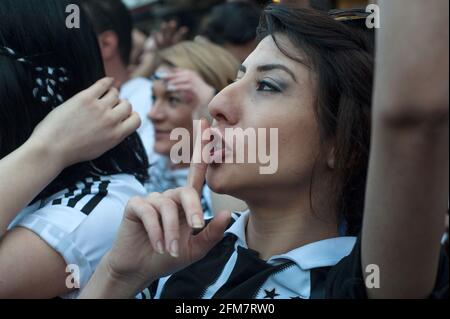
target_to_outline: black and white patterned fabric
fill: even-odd
[[[55,194],[45,199],[38,201],[22,210],[10,224],[8,230],[20,227],[30,230],[37,235],[53,249],[63,257],[67,265],[76,265],[79,270],[79,278],[74,278],[81,289],[85,286],[103,256],[108,252],[117,236],[127,202],[132,196],[146,196],[145,189],[134,176],[126,174],[119,174],[115,175],[88,177],[74,185]],[[67,298],[76,298],[81,290],[76,290],[60,297]]]
[[[33,97],[42,103],[48,104],[53,108],[64,102],[64,98],[62,94],[62,90],[61,86],[65,83],[69,81],[68,71],[62,67],[54,68],[56,67],[37,65],[27,57],[18,53],[11,48],[4,46],[0,46],[0,56],[4,56],[12,59],[29,67],[33,72],[35,80],[34,86],[32,90]]]
[[[180,271],[156,281],[149,287],[135,297],[139,299],[259,299],[267,300],[282,299],[326,299],[333,298],[358,299],[367,298],[365,282],[361,262],[361,242],[360,237],[341,237],[331,238],[311,243],[279,255],[273,256],[268,260],[261,260],[258,252],[248,248],[246,240],[246,227],[250,211],[242,213],[233,213],[232,221],[222,240],[202,259]],[[448,271],[448,257],[442,253],[435,288],[430,298],[441,298],[448,295],[449,276]]]

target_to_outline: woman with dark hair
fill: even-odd
[[[223,47],[235,56],[235,57],[241,64],[256,47],[256,29],[261,11],[260,7],[250,2],[238,1],[231,3],[223,3],[213,7],[210,13],[205,20],[201,29],[200,34],[212,42]]]
[[[71,165],[63,170],[33,199],[28,207],[21,211],[4,231],[10,220],[6,220],[2,227],[0,246],[0,297],[53,297],[64,294],[85,284],[103,255],[110,247],[123,215],[123,210],[129,197],[144,193],[143,183],[147,178],[147,160],[140,138],[134,133],[121,143],[96,159],[88,154],[78,154],[78,159],[64,164]],[[88,20],[82,11],[80,15],[80,28],[67,28],[66,23],[66,7],[77,2],[64,0],[26,1],[5,0],[0,2],[0,101],[0,158],[4,158],[16,150],[29,139],[38,124],[57,106],[105,76],[96,37]],[[124,125],[132,112],[130,104],[119,100],[117,90],[111,89],[103,98],[106,104],[115,104],[114,112],[109,114],[110,129],[120,122]],[[66,284],[66,268],[70,264],[74,273],[72,285]],[[65,137],[53,135],[53,141],[41,141],[58,145]],[[116,129],[116,140],[124,139],[125,135]],[[65,123],[70,134],[72,122]],[[83,131],[78,137],[85,138]]]
[[[237,81],[220,92],[208,106],[214,121],[212,131],[221,133],[229,127],[278,128],[278,171],[271,175],[259,175],[259,164],[226,164],[223,159],[235,157],[220,139],[212,153],[212,159],[222,159],[208,164],[192,164],[189,186],[130,200],[114,247],[104,258],[83,292],[82,297],[131,297],[149,285],[147,292],[151,298],[252,298],[267,299],[440,297],[448,292],[448,261],[440,247],[448,195],[448,27],[448,1],[421,2],[379,1],[383,15],[377,50],[376,87],[373,107],[371,111],[373,58],[365,37],[327,15],[312,11],[271,5],[266,8],[258,30],[262,39],[255,51],[243,62]],[[205,177],[210,189],[246,200],[250,211],[238,214],[220,213],[204,227],[198,193]],[[419,23],[421,15],[426,5],[428,17],[426,25]],[[435,41],[433,50],[423,44],[432,37]],[[404,53],[411,45],[415,48],[405,60]],[[372,128],[370,148],[370,123]]]
[[[123,107],[116,107],[121,103],[127,104],[128,102],[109,98],[114,94],[113,83],[115,79],[105,78],[98,81],[91,87],[79,93],[50,112],[41,123],[37,126],[28,140],[14,151],[0,160],[0,211],[0,234],[4,234],[9,224],[19,212],[25,207],[65,168],[76,163],[98,158],[102,154],[112,148],[136,130],[140,122],[138,114],[134,112],[123,120]],[[112,122],[110,118],[118,118]],[[60,137],[55,141],[55,136]],[[97,121],[92,121],[93,117]]]

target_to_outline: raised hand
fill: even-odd
[[[89,88],[79,93],[51,112],[35,129],[29,141],[33,143],[44,143],[46,148],[56,157],[61,159],[61,165],[65,167],[75,163],[95,159],[118,144],[139,127],[140,123],[139,116],[133,112],[130,103],[119,99],[119,91],[112,87],[114,79],[104,78]]]
[[[156,46],[159,50],[169,47],[178,43],[185,37],[189,30],[187,27],[182,27],[178,28],[177,21],[172,20],[168,22],[163,22],[160,27],[160,30],[154,33],[153,35]]]
[[[204,183],[207,163],[191,164],[189,181],[187,186],[162,193],[152,193],[146,198],[133,198],[127,206],[124,219],[120,228],[118,237],[111,250],[102,262],[103,266],[99,269],[106,269],[107,274],[100,274],[94,275],[94,280],[103,280],[99,276],[113,278],[121,282],[119,295],[123,296],[124,291],[128,291],[130,297],[156,279],[175,272],[202,258],[221,239],[230,219],[230,212],[223,212],[219,214],[205,227],[202,208],[200,202],[200,194]],[[202,132],[208,128],[207,120],[202,120]],[[198,234],[194,235],[192,230],[204,228]],[[83,296],[95,297],[87,290]],[[108,288],[109,297],[114,289]],[[207,141],[203,141],[202,149]],[[92,287],[96,284],[92,283],[88,286]]]
[[[191,70],[183,69],[175,69],[174,71],[167,74],[164,78],[167,84],[167,91],[184,91],[189,93],[193,98],[195,103],[198,107],[196,111],[199,114],[194,118],[201,118],[207,116],[207,107],[209,103],[213,98],[216,92],[214,88],[205,82],[197,72]]]
[[[43,121],[37,126],[29,139],[20,147],[0,160],[0,188],[2,192],[0,199],[0,236],[6,232],[7,227],[16,215],[22,209],[66,167],[75,163],[94,159],[115,146],[127,136],[137,129],[140,124],[139,116],[132,112],[130,104],[119,99],[117,90],[112,87],[113,79],[106,78],[99,81],[89,88],[76,95],[49,113]]]

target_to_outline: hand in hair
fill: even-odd
[[[44,142],[51,153],[62,160],[61,166],[66,167],[75,163],[93,160],[117,145],[137,129],[140,125],[140,120],[138,115],[132,111],[132,107],[128,101],[120,100],[118,90],[112,87],[113,79],[107,78],[101,80],[86,90],[79,93],[49,114],[35,129],[30,139],[35,143]]]
[[[66,167],[75,163],[95,159],[118,144],[139,127],[140,123],[139,115],[132,113],[130,104],[119,99],[117,90],[112,88],[113,80],[106,78],[99,81],[89,88],[81,92],[52,111],[35,129],[31,137],[19,148],[0,161],[0,225],[0,236],[4,234],[8,225],[20,210],[24,207],[40,192]]]
[[[152,43],[156,48],[160,50],[176,44],[181,41],[185,37],[189,30],[187,27],[182,27],[178,28],[177,22],[173,20],[162,23],[159,30],[152,35],[152,37],[154,42],[147,43],[147,49],[151,49],[151,45],[149,48],[149,44]]]
[[[167,82],[167,91],[185,91],[193,95],[194,102],[197,106],[196,113],[194,117],[197,119],[205,117],[208,117],[207,107],[209,103],[215,95],[215,89],[204,81],[200,75],[196,72],[191,70],[185,69],[176,69],[164,77]]]
[[[167,48],[176,44],[184,39],[189,30],[187,27],[178,28],[176,21],[167,22],[163,22],[160,27],[160,29],[149,36],[143,45],[142,53],[139,56],[138,61],[135,61],[135,65],[130,65],[128,69],[132,77],[149,77],[154,72],[155,66],[155,55],[157,51]]]
[[[193,229],[203,229],[205,224],[199,194],[204,184],[207,163],[191,164],[188,186],[167,191],[161,194],[153,193],[146,198],[133,198],[128,204],[118,237],[111,250],[102,260],[96,271],[86,287],[81,294],[80,298],[128,298],[133,297],[152,282],[157,279],[177,271],[202,258],[217,242],[223,238],[223,234],[230,220],[230,212],[221,212],[202,230],[194,236]],[[202,132],[208,128],[207,122],[202,120]],[[202,141],[203,148],[207,141]]]

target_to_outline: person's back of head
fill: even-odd
[[[200,33],[203,36],[207,38],[214,43],[230,49],[230,51],[238,51],[234,53],[237,58],[241,60],[245,59],[246,55],[252,51],[256,45],[255,41],[256,35],[256,29],[258,25],[260,16],[262,12],[261,8],[250,2],[236,1],[238,2],[224,3],[213,8],[211,13],[205,22]],[[236,50],[241,47],[241,51],[248,47],[245,54]]]
[[[130,62],[130,58],[132,46],[132,18],[130,12],[121,0],[81,0],[81,3],[91,20],[95,31],[98,36],[105,32],[110,31],[117,37],[117,46],[120,54],[121,60],[126,67]]]
[[[105,75],[96,37],[91,25],[84,12],[80,13],[80,28],[67,28],[66,23],[66,7],[71,4],[79,4],[77,0],[1,0],[0,5],[0,70],[0,101],[0,159],[12,152],[26,141],[40,121],[54,108],[77,93],[87,88]],[[88,176],[127,173],[134,175],[143,182],[147,177],[147,159],[139,138],[135,132],[126,140],[96,160],[74,165],[64,170],[37,198],[42,198],[65,188]],[[55,135],[55,142],[59,139]]]
[[[226,50],[204,39],[199,38],[194,41],[184,41],[159,52],[157,58],[157,64],[167,64],[174,67],[193,70],[197,72],[207,84],[213,87],[217,91],[221,90],[235,79],[239,66],[239,62]]]
[[[367,50],[373,54],[375,50],[375,28],[367,28],[366,22],[370,14],[363,8],[356,8],[352,9],[338,9],[330,10],[328,13],[331,17],[355,31],[360,36],[366,39]]]

